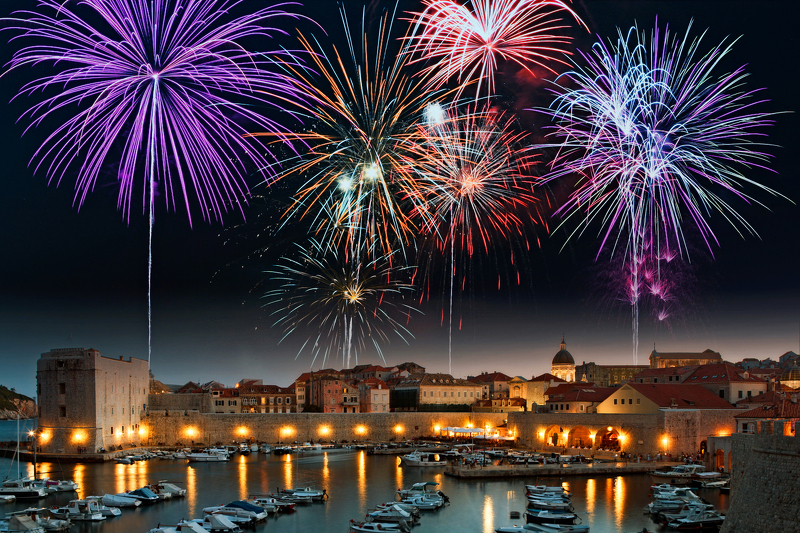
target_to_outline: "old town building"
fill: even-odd
[[[568,382],[576,381],[575,372],[576,365],[573,356],[566,349],[566,344],[562,335],[562,340],[560,345],[560,349],[553,358],[551,365],[551,373],[558,378]]]
[[[658,353],[654,347],[649,358],[651,368],[681,367],[720,363],[723,362],[720,354],[709,349],[699,353],[685,353],[681,352],[671,353]]]
[[[37,400],[40,410],[38,420],[38,445],[40,450],[55,453],[95,452],[101,449],[111,450],[123,446],[129,447],[141,443],[140,419],[146,413],[149,390],[149,375],[147,361],[134,358],[129,359],[104,357],[95,349],[68,348],[54,349],[42,354],[37,363]]]
[[[473,403],[481,398],[482,386],[463,379],[455,378],[448,374],[427,374],[412,374],[398,381],[395,385],[390,398],[392,410],[401,411],[469,411]]]

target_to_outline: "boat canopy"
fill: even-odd
[[[259,513],[264,512],[263,508],[242,500],[234,501],[229,503],[225,507],[233,508],[237,508],[253,512]]]
[[[427,482],[414,483],[411,488],[422,488],[426,486],[435,486],[439,484],[436,482],[429,481]]]

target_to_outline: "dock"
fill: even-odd
[[[570,464],[558,465],[554,464],[483,466],[450,466],[445,469],[445,475],[464,479],[530,477],[555,477],[608,475],[613,476],[635,474],[646,474],[656,469],[679,464],[666,462],[650,463],[645,462],[641,463],[618,461],[586,464]]]

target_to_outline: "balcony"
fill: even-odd
[[[348,400],[346,399],[341,402],[342,407],[343,406],[357,406],[359,405],[359,401],[357,400]]]

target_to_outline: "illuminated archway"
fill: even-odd
[[[716,470],[719,471],[724,470],[725,464],[725,454],[724,450],[717,450],[716,453]]]
[[[582,448],[591,447],[592,445],[591,432],[586,427],[578,426],[572,429],[569,435],[569,444],[571,447]]]
[[[598,448],[608,450],[616,451],[620,450],[619,433],[612,428],[610,429],[606,428],[599,431],[595,440]]]
[[[544,438],[544,442],[546,446],[552,446],[557,447],[561,445],[560,441],[562,433],[562,428],[557,425],[551,425],[546,429]]]

